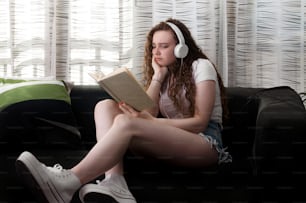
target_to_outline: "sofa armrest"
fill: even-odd
[[[256,133],[253,148],[253,155],[256,165],[256,174],[280,174],[288,176],[295,172],[301,171],[305,171],[306,165],[303,160],[306,154],[306,112],[300,97],[294,90],[288,87],[278,87],[276,88],[271,88],[263,90],[258,96],[259,98],[259,106],[256,124]]]

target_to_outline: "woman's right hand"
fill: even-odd
[[[152,58],[152,65],[154,72],[153,78],[161,82],[161,83],[163,82],[165,78],[168,73],[168,68],[166,67],[161,67],[156,61],[154,55]]]

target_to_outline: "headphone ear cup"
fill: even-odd
[[[187,56],[189,48],[188,47],[185,43],[185,40],[183,35],[179,28],[174,24],[170,22],[167,22],[167,23],[172,29],[175,33],[177,37],[179,42],[174,49],[174,55],[178,58],[183,58]]]
[[[174,50],[174,55],[178,58],[183,58],[187,56],[189,48],[188,47],[186,44],[177,44]]]

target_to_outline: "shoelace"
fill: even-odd
[[[111,185],[116,187],[114,188],[118,188],[116,189],[120,188],[121,190],[121,186],[118,185],[107,179],[102,179],[104,180],[96,180],[96,184],[103,186],[108,186],[109,187]]]
[[[96,183],[101,186],[105,186],[110,187],[112,191],[114,191],[118,193],[125,193],[126,195],[126,191],[120,186],[117,186],[119,185],[113,183],[109,180],[108,180],[102,179],[104,180],[96,180]],[[109,183],[113,186],[111,188],[110,185],[107,183]]]
[[[51,172],[56,176],[62,178],[66,178],[71,176],[71,172],[70,174],[69,170],[64,169],[60,164],[56,164],[52,167],[49,167],[50,171]]]
[[[104,185],[107,181],[108,180],[96,180],[96,184],[100,185]]]
[[[52,167],[55,169],[60,170],[58,171],[63,171],[64,170],[62,166],[60,164],[56,164]]]

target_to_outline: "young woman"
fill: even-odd
[[[130,192],[123,176],[123,168],[122,159],[127,149],[155,158],[168,156],[171,163],[193,167],[203,167],[223,162],[231,162],[231,156],[223,149],[221,136],[224,90],[222,81],[214,66],[196,44],[186,26],[176,19],[169,19],[165,22],[161,22],[148,33],[145,50],[144,71],[144,79],[147,92],[156,104],[154,108],[139,112],[122,102],[118,104],[112,100],[104,100],[97,103],[94,114],[95,118],[97,142],[84,159],[71,169],[63,169],[58,165],[54,167],[47,167],[41,163],[29,152],[23,152],[16,161],[17,170],[22,174],[29,173],[28,184],[37,184],[39,195],[44,201],[55,202],[70,202],[75,192],[80,188],[79,195],[83,202],[92,198],[96,201],[100,201],[104,198],[127,203],[137,202]],[[86,184],[102,174],[105,174],[105,179],[95,184]]]

